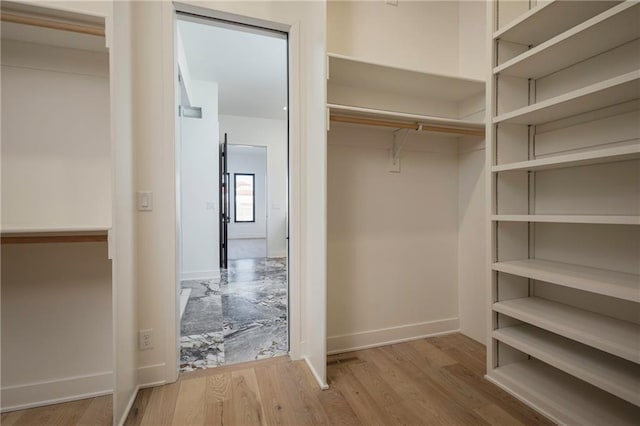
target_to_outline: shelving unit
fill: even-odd
[[[599,425],[637,425],[638,411],[637,407],[607,392],[589,385],[585,386],[585,382],[535,359],[510,364],[495,369],[488,379],[500,387],[547,416],[562,424]]]
[[[435,74],[374,63],[355,58],[329,53],[327,57],[328,69],[327,107],[332,121],[350,122],[354,124],[376,125],[385,127],[447,133],[457,136],[484,136],[484,121],[465,117],[464,109],[473,114],[483,109],[484,81]],[[460,106],[465,103],[469,103],[471,107]]]
[[[640,37],[640,4],[633,1],[626,1],[580,24],[494,68],[493,72],[516,77],[539,78],[577,63],[600,53],[617,47]],[[553,3],[563,4],[562,0]]]
[[[606,80],[553,98],[494,117],[493,124],[504,123],[535,125],[549,122],[633,100],[638,99],[640,88],[640,71],[635,71]]]
[[[571,340],[530,325],[522,325],[502,328],[493,332],[493,337],[497,340],[513,347],[559,369],[613,394],[635,405],[640,405],[640,366],[636,364],[594,349]]]
[[[640,71],[635,53],[630,53],[640,37],[640,3],[634,1],[612,2],[551,1],[532,8],[498,29],[499,0],[490,5],[491,80],[488,86],[489,122],[487,126],[488,202],[490,207],[489,288],[491,314],[488,325],[491,336],[487,346],[487,378],[558,423],[581,424],[634,424],[640,416],[640,296],[639,239],[640,213],[640,129],[637,124],[640,94]]]
[[[110,62],[105,37],[105,18],[32,5],[3,2],[2,9],[2,214],[1,238],[2,246],[2,412],[110,394],[114,391],[113,287],[114,277],[109,237],[112,226],[112,179]]]

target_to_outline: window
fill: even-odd
[[[255,174],[236,173],[234,176],[234,222],[255,222]]]

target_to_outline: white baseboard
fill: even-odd
[[[113,372],[104,372],[95,374],[80,376],[35,383],[3,387],[1,391],[2,399],[0,411],[5,412],[36,407],[113,394]]]
[[[184,272],[180,273],[180,281],[191,280],[198,280],[219,279],[220,277],[220,269],[216,270],[204,271]]]
[[[140,386],[136,386],[128,403],[124,411],[122,416],[116,424],[119,426],[123,426],[126,421],[126,420],[133,405],[140,389]]]
[[[140,367],[138,369],[138,383],[140,388],[144,388],[156,386],[161,385],[166,383],[165,373],[166,373],[166,363],[160,363],[158,364],[151,365]]]
[[[307,357],[303,357],[308,367],[312,373],[312,374],[316,380],[320,388],[323,390],[329,389],[329,387],[325,380],[322,379],[318,373],[313,365]]]
[[[287,257],[287,251],[285,250],[286,251],[272,253],[268,254],[268,258],[280,258]]]
[[[329,336],[327,340],[328,355],[381,346],[433,336],[441,334],[446,334],[459,331],[459,318],[451,318],[440,320],[406,325],[343,335]]]

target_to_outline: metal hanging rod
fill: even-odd
[[[44,235],[30,236],[27,235],[23,236],[1,236],[1,244],[30,244],[53,243],[78,243],[101,242],[107,242],[108,238],[107,235],[66,235],[50,236]]]
[[[83,25],[59,21],[47,18],[23,15],[3,11],[0,15],[0,21],[21,24],[59,30],[64,31],[96,36],[105,37],[105,32],[104,28],[100,27]]]
[[[473,136],[479,136],[481,137],[485,135],[484,129],[474,129],[459,127],[424,124],[416,122],[408,122],[376,119],[335,114],[330,114],[330,120],[335,122],[386,127],[398,129],[408,129],[417,131],[421,130],[426,131]]]

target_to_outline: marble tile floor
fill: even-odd
[[[186,371],[266,358],[286,353],[288,349],[287,280],[287,269],[286,258],[230,259],[228,270],[222,270],[219,278],[207,280],[189,280],[181,282],[181,293],[186,294],[186,290],[190,290],[189,296],[181,322],[181,370]]]

